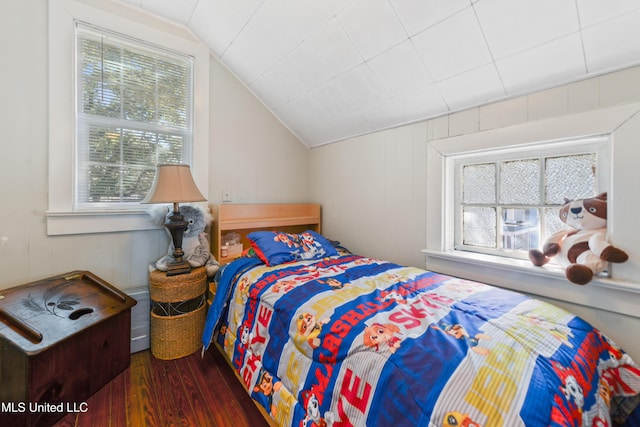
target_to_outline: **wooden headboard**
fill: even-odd
[[[319,204],[222,204],[218,205],[210,205],[213,216],[213,223],[211,241],[211,252],[221,265],[230,261],[235,257],[221,257],[221,246],[222,236],[230,232],[235,232],[240,235],[244,250],[250,246],[246,236],[251,232],[261,230],[282,231],[292,233],[299,233],[306,230],[321,232],[321,210]]]

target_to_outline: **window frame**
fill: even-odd
[[[610,182],[610,176],[609,169],[611,165],[610,156],[611,134],[602,134],[554,141],[546,141],[514,147],[498,148],[483,150],[479,152],[455,154],[447,157],[446,172],[451,174],[450,179],[453,183],[454,195],[452,199],[454,205],[452,211],[454,216],[453,225],[453,238],[452,249],[458,251],[466,251],[513,259],[529,260],[526,252],[509,250],[502,247],[502,231],[500,227],[500,209],[496,209],[496,248],[485,248],[478,246],[468,245],[463,242],[463,220],[462,216],[463,196],[463,187],[462,168],[467,165],[498,163],[516,160],[541,159],[541,175],[538,184],[541,198],[539,205],[510,205],[515,208],[533,208],[537,209],[552,208],[560,208],[562,204],[546,204],[543,199],[545,190],[544,173],[544,158],[595,153],[597,166],[595,181],[595,191],[593,196],[609,188]],[[487,207],[503,207],[507,205],[499,201],[499,169],[496,167],[496,200],[494,204],[486,204]],[[540,226],[540,245],[544,240],[543,225]],[[471,205],[481,205],[475,202]]]
[[[635,233],[626,232],[636,218],[626,215],[625,210],[636,208],[636,187],[628,185],[637,174],[636,159],[637,146],[636,141],[640,128],[640,104],[626,104],[490,130],[426,141],[427,183],[426,190],[426,247],[421,251],[426,257],[426,269],[491,284],[516,291],[635,316],[640,295],[639,269],[637,263],[630,262],[612,265],[611,278],[596,277],[586,286],[578,287],[567,280],[562,269],[548,264],[537,268],[528,260],[505,259],[483,254],[473,254],[453,250],[451,234],[451,195],[447,190],[452,188],[450,178],[444,174],[447,156],[499,148],[524,146],[542,141],[561,141],[568,138],[596,135],[610,135],[612,140],[610,180],[608,203],[608,232],[610,241],[629,252],[631,259],[637,254]],[[626,207],[621,205],[624,198]]]
[[[193,136],[191,169],[196,183],[203,194],[208,194],[209,130],[209,50],[187,30],[122,4],[96,4],[92,6],[70,0],[49,0],[49,197],[49,205],[46,215],[47,235],[62,235],[154,229],[158,228],[146,213],[148,205],[123,209],[100,209],[80,212],[75,205],[76,111],[76,20],[136,39],[194,57],[193,106]]]
[[[96,128],[121,128],[128,132],[141,132],[168,135],[179,135],[184,142],[180,151],[181,163],[192,164],[193,130],[193,76],[194,60],[193,56],[171,50],[161,46],[129,37],[76,19],[75,23],[76,29],[76,109],[76,171],[89,168],[91,161],[89,157],[90,131]],[[108,45],[116,46],[122,50],[128,50],[150,57],[160,57],[169,58],[169,62],[177,63],[188,70],[185,91],[184,105],[187,119],[182,127],[144,120],[89,113],[83,111],[83,99],[86,90],[84,84],[92,78],[84,79],[82,71],[83,58],[79,41],[90,39],[94,41],[98,37],[107,39]],[[74,182],[75,194],[74,206],[76,211],[107,211],[116,209],[139,209],[139,201],[131,202],[120,200],[116,202],[90,202],[83,197],[82,185],[89,185],[81,171]],[[118,88],[121,92],[127,85],[121,80]],[[144,166],[148,171],[155,170],[155,165]],[[121,166],[117,160],[112,166]],[[122,97],[120,101],[124,104],[126,100]],[[155,92],[156,102],[158,98],[158,92]],[[119,184],[118,191],[123,190]],[[88,175],[88,171],[83,172]]]

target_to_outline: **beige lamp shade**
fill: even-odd
[[[178,203],[206,201],[206,198],[201,194],[194,181],[190,171],[190,166],[185,164],[159,164],[153,184],[147,196],[141,203]]]

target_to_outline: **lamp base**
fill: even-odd
[[[176,262],[168,264],[168,269],[166,272],[166,276],[173,276],[182,274],[186,274],[191,272],[191,268],[190,264],[186,261],[182,261],[180,262]]]
[[[184,232],[189,224],[180,213],[178,203],[174,203],[174,207],[173,214],[169,217],[169,221],[165,225],[172,237],[174,262],[168,264],[167,276],[172,276],[189,273],[192,270],[187,260],[183,260],[184,252],[182,248],[183,236]]]

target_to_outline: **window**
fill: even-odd
[[[638,247],[638,234],[635,226],[639,202],[637,197],[638,155],[637,136],[640,132],[640,104],[629,104],[573,113],[499,128],[427,141],[426,185],[426,248],[422,251],[426,256],[426,266],[429,270],[482,282],[559,301],[568,301],[573,307],[581,305],[619,313],[636,313],[640,294],[638,283],[640,269],[636,261],[610,265],[608,277],[596,277],[588,286],[577,287],[567,282],[563,269],[553,265],[535,267],[529,260],[456,249],[456,212],[461,202],[457,200],[456,177],[456,164],[465,159],[466,164],[486,164],[516,159],[551,158],[596,153],[596,168],[595,177],[598,191],[608,191],[608,214],[607,223],[608,239],[617,246],[633,253]],[[565,197],[560,190],[556,196]]]
[[[139,203],[151,182],[157,161],[190,163],[192,173],[200,191],[206,195],[208,191],[209,135],[209,49],[187,30],[122,4],[110,2],[109,7],[70,0],[49,0],[49,74],[49,141],[47,235],[60,235],[154,229],[158,228],[145,212],[148,207]],[[144,67],[156,69],[143,71]]]
[[[76,205],[78,210],[97,208],[120,208],[140,202],[151,188],[157,163],[190,163],[192,104],[192,58],[97,28],[77,23],[77,72],[77,154]]]
[[[567,226],[559,220],[558,212],[566,198],[572,199],[595,196],[599,189],[608,189],[606,166],[601,168],[599,164],[607,165],[608,159],[608,137],[595,137],[594,138],[557,142],[552,146],[545,144],[535,148],[490,150],[481,154],[459,156],[454,159],[455,177],[455,249],[515,258],[527,258],[529,249],[538,248],[548,236]]]

